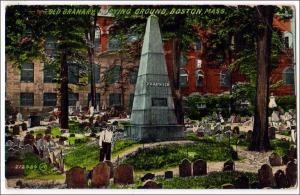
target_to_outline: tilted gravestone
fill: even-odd
[[[110,178],[113,178],[114,168],[114,166],[112,162],[107,160],[105,160],[104,163],[105,163],[109,166],[110,170]]]
[[[155,178],[155,174],[150,173],[146,173],[141,179],[142,183],[143,182],[147,180],[153,180]]]
[[[224,173],[226,171],[234,171],[235,169],[235,165],[234,161],[230,160],[229,160],[225,162],[224,165],[223,169]]]
[[[192,175],[191,162],[187,159],[183,159],[180,165],[179,166],[179,176],[182,177],[187,177]]]
[[[289,161],[291,162],[288,162],[286,169],[286,174],[288,182],[290,186],[295,186],[297,181],[297,166],[294,161]]]
[[[260,169],[258,171],[258,178],[260,186],[260,187],[264,188],[265,187],[273,187],[274,185],[274,178],[273,174],[272,169],[268,164],[263,164],[265,165],[262,165]]]
[[[194,176],[205,175],[207,174],[207,162],[205,160],[200,159],[196,160],[193,164],[193,174]]]
[[[165,179],[169,179],[173,178],[173,171],[166,171],[165,174]]]
[[[277,172],[276,170],[275,176],[274,174],[275,178],[276,187],[279,188],[286,188],[288,187],[288,183],[286,175],[285,176],[284,171],[280,170],[278,170]]]
[[[70,170],[66,172],[66,180],[67,188],[86,188],[87,186],[87,175],[86,170],[80,167],[77,166],[70,169]]]
[[[93,169],[91,183],[92,187],[98,188],[102,187],[106,186],[105,187],[109,185],[110,173],[110,167],[105,163],[101,162],[95,167]]]
[[[134,183],[133,168],[131,165],[121,164],[122,165],[117,166],[114,171],[114,183],[117,184],[132,184]]]
[[[238,189],[249,189],[249,178],[244,174],[243,174],[237,178],[234,183],[235,188]]]
[[[147,180],[148,181],[145,181],[142,187],[139,188],[141,189],[162,189],[162,184],[156,182],[151,180]]]
[[[20,126],[18,125],[14,125],[13,128],[13,135],[19,135],[20,133]]]
[[[282,165],[281,158],[276,152],[273,152],[269,157],[269,162],[271,166],[278,166]]]
[[[251,142],[252,140],[252,135],[253,131],[251,130],[249,130],[246,135],[246,140],[247,142]]]
[[[8,157],[5,164],[5,173],[6,177],[12,177],[19,176],[17,177],[24,176],[24,165],[23,160],[13,157]]]

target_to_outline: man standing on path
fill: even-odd
[[[104,159],[107,160],[111,160],[111,144],[113,136],[112,126],[108,126],[110,127],[104,129],[100,134],[99,138],[100,154],[100,162],[104,161]]]

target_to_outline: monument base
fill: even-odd
[[[137,141],[148,142],[154,142],[170,140],[179,140],[184,138],[184,126],[182,125],[135,125],[125,126],[126,137],[128,137],[132,139]]]

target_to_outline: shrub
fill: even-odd
[[[280,97],[276,97],[276,102],[278,107],[279,106],[285,110],[286,111],[288,111],[290,109],[296,109],[296,96],[282,96]]]

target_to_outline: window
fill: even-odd
[[[294,73],[294,69],[291,67],[286,68],[283,72],[283,75],[282,75],[284,83],[287,85],[294,85],[294,75],[295,77]]]
[[[117,93],[113,93],[109,95],[109,106],[120,106],[121,104],[121,94]]]
[[[94,41],[95,47],[95,51],[100,51],[100,44],[101,32],[99,27],[96,27],[95,32],[95,37]]]
[[[56,77],[56,73],[54,69],[49,67],[50,66],[45,65],[44,68],[44,83],[51,83],[55,82]]]
[[[133,71],[129,73],[129,80],[130,84],[136,84],[138,73],[137,71]]]
[[[109,39],[109,43],[108,47],[109,51],[114,51],[119,49],[120,45],[119,40],[115,38],[111,37]]]
[[[289,48],[290,47],[289,44],[289,37],[284,37],[284,44],[285,48]]]
[[[95,99],[96,101],[96,105],[100,105],[100,93],[96,93],[95,95],[96,95]],[[92,101],[91,100],[91,93],[89,93],[88,96],[88,102]]]
[[[155,106],[159,107],[163,106],[164,107],[168,106],[167,103],[167,98],[152,98],[152,106],[154,106],[155,108]]]
[[[54,39],[52,38],[46,38],[45,43],[45,51],[47,55],[51,56],[51,57],[55,55],[56,44]]]
[[[180,71],[180,87],[186,87],[188,82],[188,75],[186,70],[182,69]]]
[[[34,64],[32,63],[24,63],[26,64],[22,64],[21,67],[21,81],[24,82],[34,82]]]
[[[196,76],[195,74],[196,78],[196,86],[199,87],[203,87],[204,74],[203,74],[202,70],[196,70]]]
[[[197,39],[195,43],[195,50],[199,50],[197,51],[201,50],[201,40],[199,39]]]
[[[117,82],[118,80],[119,82],[120,76],[121,67],[118,65],[114,65],[114,66],[108,69],[106,74],[105,77],[106,75],[106,80],[108,84],[112,84]]]
[[[44,102],[44,106],[56,106],[57,102],[57,94],[55,93],[44,93],[44,100],[43,98]]]
[[[79,96],[78,93],[70,93],[68,94],[69,106],[76,106],[76,102],[79,100]]]
[[[94,77],[94,82],[96,83],[100,83],[100,66],[97,64],[96,63],[93,67],[93,69],[92,73]],[[89,83],[91,83],[91,80],[89,75]]]
[[[20,106],[33,106],[34,104],[34,93],[20,93]]]
[[[77,64],[71,63],[70,65],[69,63],[68,72],[68,83],[73,84],[77,84],[79,81],[79,65]]]
[[[182,67],[186,66],[188,60],[186,56],[184,55],[182,54],[184,53],[181,53],[180,58],[180,66]]]
[[[231,75],[229,71],[227,70],[223,70],[225,71],[221,71],[220,76],[220,86],[223,87],[230,87],[231,83],[230,79]]]

